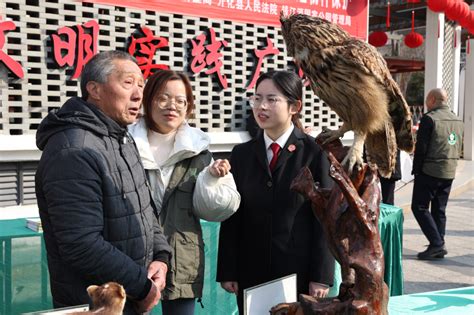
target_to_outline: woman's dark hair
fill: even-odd
[[[167,83],[170,81],[178,80],[183,82],[185,87],[187,104],[186,113],[186,117],[189,117],[195,106],[191,83],[188,77],[183,73],[170,70],[157,70],[148,80],[145,86],[143,94],[144,118],[148,127],[154,131],[158,131],[157,125],[152,116],[154,100],[157,96],[161,94],[165,88]]]
[[[267,79],[271,79],[277,88],[288,100],[288,105],[295,105],[298,101],[302,102],[303,96],[303,86],[302,79],[298,77],[296,73],[289,71],[271,71],[260,75],[257,81],[255,89],[257,89],[261,82]],[[295,126],[303,131],[303,127],[299,118],[302,107],[303,106],[299,106],[298,113],[292,116],[292,121]]]

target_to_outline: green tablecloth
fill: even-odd
[[[404,295],[390,298],[388,307],[390,315],[407,314],[423,314],[427,313],[435,315],[457,315],[474,314],[474,287],[464,287],[466,288],[461,288],[446,290],[420,293],[408,295]]]
[[[20,242],[17,246],[13,241],[11,267],[13,271],[12,284],[12,314],[29,311],[50,309],[52,305],[49,291],[45,304],[44,289],[46,285],[44,278],[40,281],[43,268],[38,268],[38,265],[45,267],[46,262],[40,258],[44,256],[45,250],[41,251],[40,238],[35,238],[26,245]],[[199,304],[196,305],[196,315],[219,315],[238,314],[234,295],[226,293],[215,281],[219,224],[201,221],[205,245],[206,264],[204,289],[202,302],[205,308],[203,310]],[[403,211],[399,208],[382,204],[379,225],[385,256],[385,280],[389,286],[391,295],[398,295],[403,293],[403,277],[401,261],[402,255]],[[0,235],[7,236],[11,239],[21,237],[38,236],[39,234],[29,230],[25,227],[25,219],[0,221]],[[335,283],[339,284],[341,280],[340,272],[336,272]],[[161,314],[161,307],[156,307],[152,314]],[[331,290],[332,296],[337,295],[338,285]]]
[[[388,286],[390,296],[395,296],[403,294],[403,277],[402,260],[403,238],[403,224],[404,218],[402,209],[397,207],[381,204],[381,209],[379,221],[379,229],[384,252],[385,264],[385,270],[384,279]]]
[[[0,220],[0,314],[18,314],[31,311],[51,308],[51,299],[48,287],[48,277],[46,255],[42,235],[27,228],[25,219],[15,219],[13,220]]]

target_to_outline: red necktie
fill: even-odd
[[[271,171],[273,171],[276,165],[277,160],[278,158],[278,154],[281,148],[277,143],[272,143],[270,146],[271,149],[273,153],[273,156],[270,162],[269,167]]]

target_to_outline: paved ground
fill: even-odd
[[[396,193],[396,204],[402,206],[405,218],[404,227],[403,261],[404,283],[404,294],[448,289],[466,286],[474,286],[474,165],[473,161],[461,161],[457,171],[457,176],[454,182],[447,210],[447,221],[446,244],[449,253],[444,259],[435,261],[421,261],[416,258],[417,253],[424,250],[428,243],[421,231],[410,210],[410,206],[412,183],[408,184]]]

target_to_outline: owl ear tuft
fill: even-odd
[[[289,18],[285,17],[283,10],[281,11],[280,12],[280,21],[282,24],[285,23],[288,19]]]

